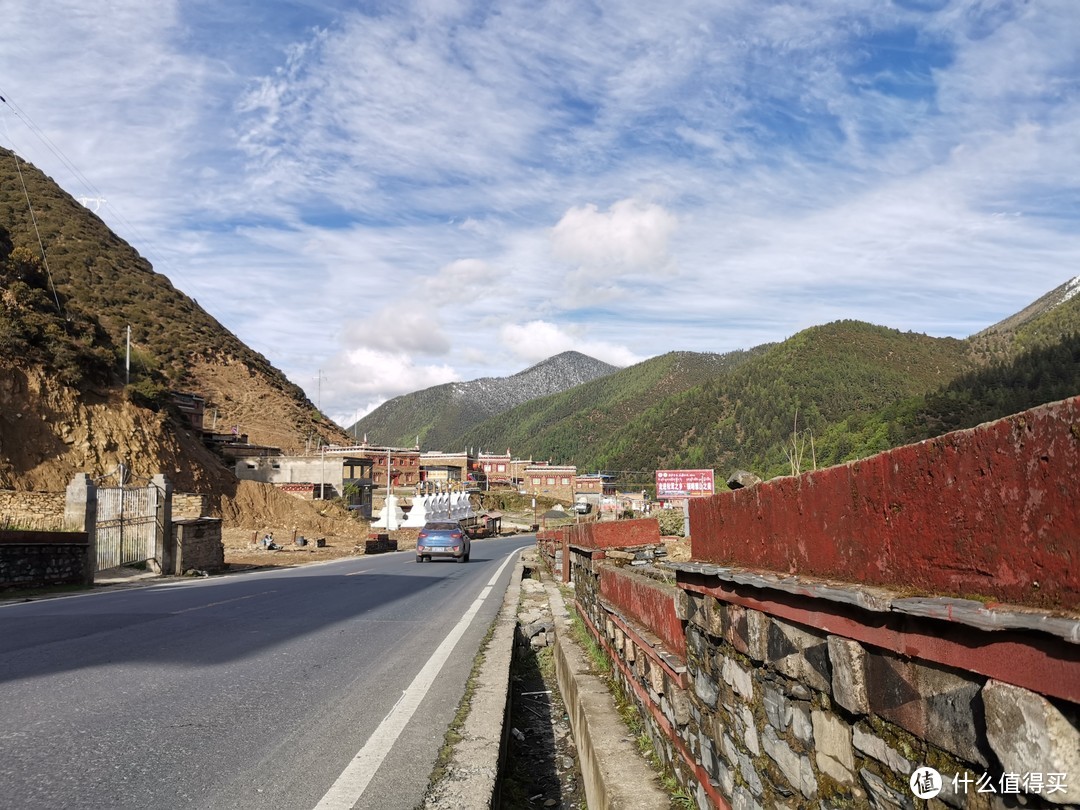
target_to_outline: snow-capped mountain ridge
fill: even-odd
[[[385,403],[348,429],[351,434],[366,433],[372,443],[409,446],[419,435],[422,448],[434,450],[458,450],[441,445],[472,425],[534,399],[560,392],[616,371],[616,367],[575,351],[568,351],[552,357],[505,378],[487,377],[469,381],[447,383],[395,398]]]

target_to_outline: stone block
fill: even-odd
[[[675,600],[675,613],[677,618],[683,621],[690,621],[692,613],[690,598],[686,591],[681,589],[676,593]]]
[[[746,654],[755,661],[763,662],[767,659],[769,624],[769,618],[764,614],[758,611],[747,609],[745,613],[746,625],[747,650]]]
[[[808,757],[798,754],[784,741],[778,738],[774,730],[770,727],[766,727],[762,736],[762,746],[766,754],[775,763],[784,777],[791,786],[809,799],[816,795],[817,789],[817,784],[812,765]]]
[[[809,708],[807,705],[791,702],[791,729],[796,738],[809,745],[813,740],[813,730]]]
[[[821,692],[831,692],[831,679],[827,639],[825,635],[810,632],[780,619],[773,618],[769,621],[766,636],[766,651],[768,664],[790,678]]]
[[[899,659],[891,654],[866,652],[865,669],[868,702],[871,711],[963,760],[987,767],[987,760],[979,744],[979,730],[976,726],[976,718],[982,715],[980,683],[939,667]]]
[[[732,810],[761,810],[762,806],[758,803],[746,788],[739,786],[734,791],[731,804]]]
[[[984,687],[982,695],[985,711],[987,734],[990,745],[1007,772],[1023,774],[1035,771],[1042,772],[1046,784],[1046,774],[1065,774],[1060,781],[1067,785],[1067,790],[1050,793],[1044,789],[1042,797],[1048,801],[1060,804],[1080,804],[1080,730],[1056,707],[1040,695],[1017,686],[991,680]]]
[[[658,694],[665,694],[665,672],[662,666],[654,660],[650,660],[648,666],[648,675],[650,688]]]
[[[695,625],[691,624],[687,626],[685,635],[688,654],[692,655],[700,660],[704,660],[707,656],[707,643],[701,631]]]
[[[731,658],[725,658],[721,672],[723,680],[741,697],[748,702],[753,700],[753,681],[751,673],[744,669]]]
[[[690,716],[690,709],[688,696],[685,689],[673,685],[665,696],[670,702],[672,710],[674,723],[678,726],[684,726],[689,722]]]
[[[832,673],[832,697],[835,702],[852,713],[861,714],[868,714],[870,710],[866,687],[865,664],[866,653],[862,645],[855,641],[837,636],[828,636],[829,659]]]
[[[715,638],[723,638],[724,623],[726,618],[726,606],[715,598],[710,596],[706,596],[703,602],[704,610],[704,620],[703,624],[704,628],[708,634]]]
[[[743,740],[748,750],[756,756],[760,754],[760,748],[756,723],[752,710],[747,706],[740,707],[740,716],[744,725],[743,736]]]
[[[706,674],[700,671],[695,674],[694,681],[694,691],[699,700],[705,705],[711,708],[716,708],[719,692],[719,686],[717,682]]]
[[[854,782],[853,774],[855,769],[852,745],[852,734],[849,726],[833,714],[815,709],[811,714],[816,762],[819,770],[841,783],[850,784]]]
[[[738,651],[743,654],[749,655],[749,645],[747,609],[738,605],[727,605],[727,620],[724,627],[724,639]]]
[[[904,794],[887,785],[881,778],[864,768],[859,771],[859,775],[868,792],[869,806],[875,810],[914,810],[914,805],[911,793]]]
[[[764,706],[768,724],[780,732],[786,732],[791,723],[791,709],[790,702],[783,693],[771,686],[764,685],[762,691],[762,702]]]
[[[906,776],[910,776],[914,769],[914,764],[876,735],[870,732],[864,731],[857,725],[853,731],[853,747],[864,754],[880,762],[896,773]]]

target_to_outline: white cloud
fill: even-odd
[[[363,347],[343,352],[327,370],[323,385],[324,398],[329,402],[340,403],[349,402],[370,410],[390,398],[460,379],[458,373],[448,365],[420,365],[407,352],[392,352]]]
[[[427,355],[444,355],[449,351],[451,344],[442,330],[434,313],[404,305],[391,309],[383,310],[370,317],[348,322],[343,337],[348,351],[358,348],[390,353],[413,353]]]
[[[553,323],[539,320],[529,322],[504,324],[499,333],[500,340],[509,351],[529,364],[536,363],[560,353],[573,350],[620,367],[632,365],[647,358],[635,354],[623,346],[606,341],[589,339],[576,333],[580,330],[565,329]]]
[[[804,326],[845,317],[959,337],[1010,314],[1076,273],[1080,250],[1076,197],[1080,18],[1073,2],[789,3],[760,0],[687,0],[660,13],[641,0],[595,5],[506,0],[495,7],[466,0],[419,0],[368,8],[309,4],[214,7],[163,1],[148,15],[142,0],[44,0],[9,4],[0,27],[0,93],[20,107],[94,186],[93,190],[1,104],[15,147],[73,194],[107,197],[100,216],[201,305],[310,392],[323,369],[322,402],[329,412],[349,414],[392,396],[453,379],[504,376],[570,347],[619,365],[671,350],[726,351],[786,337]]]
[[[633,274],[668,270],[671,262],[667,244],[678,223],[676,218],[659,205],[632,199],[623,199],[611,205],[608,211],[602,213],[594,203],[569,209],[552,230],[552,248],[557,258],[576,265],[589,275],[604,276],[614,273]]]
[[[442,267],[436,275],[422,279],[421,284],[425,297],[432,303],[459,303],[465,301],[474,301],[486,295],[502,275],[500,270],[488,262],[478,259],[459,259]]]

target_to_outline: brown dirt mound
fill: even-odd
[[[338,503],[303,500],[282,492],[272,485],[248,481],[239,481],[234,495],[222,497],[219,510],[223,523],[223,540],[226,562],[235,567],[256,566],[289,566],[363,554],[365,542],[372,531],[368,522],[359,519]],[[399,552],[415,549],[417,529],[400,529],[389,533],[391,538],[397,541]],[[266,551],[258,543],[266,533],[271,533],[280,550]],[[311,541],[323,539],[325,546],[317,549],[312,541],[303,547],[294,545],[300,535]]]
[[[234,494],[222,496],[220,507],[221,517],[226,528],[259,531],[287,528],[311,536],[331,534],[365,539],[369,531],[368,524],[357,519],[342,506],[333,502],[303,500],[283,492],[272,485],[249,481],[239,481]]]

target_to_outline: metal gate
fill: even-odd
[[[160,529],[159,524],[160,491],[152,484],[146,487],[100,488],[97,493],[96,544],[97,551],[96,570],[101,571],[119,566],[147,560],[154,556]]]

